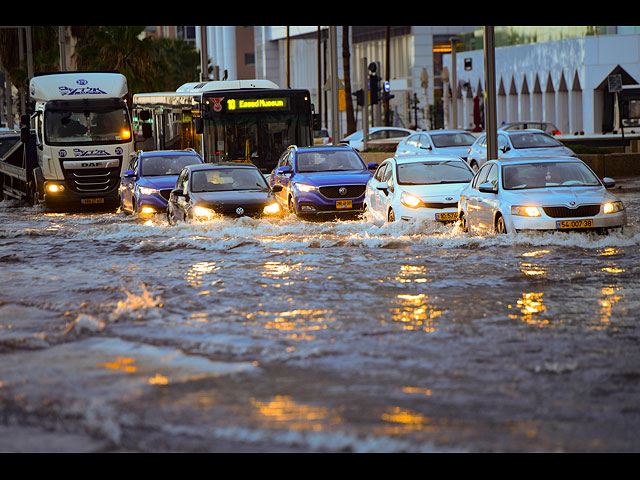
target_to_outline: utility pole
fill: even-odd
[[[451,118],[452,128],[456,129],[458,128],[457,113],[457,86],[456,53],[457,45],[456,47],[457,37],[454,36],[450,37],[451,49],[451,83],[452,99]]]
[[[334,143],[339,142],[340,138],[339,99],[338,63],[337,54],[337,26],[329,26],[329,33],[330,57],[331,112],[331,124],[332,138]]]
[[[200,43],[201,77],[201,81],[205,82],[209,80],[208,67],[208,62],[207,39],[207,35],[206,26],[200,26]]]
[[[368,69],[368,65],[367,58],[363,56],[361,65],[362,77],[363,103],[362,109],[363,108],[362,122],[363,124],[363,151],[367,151],[368,147],[369,124],[368,111],[369,100],[368,85],[368,77],[367,73]]]
[[[66,56],[66,45],[65,26],[59,26],[59,38],[60,60],[60,71],[62,72],[67,71]]]
[[[497,138],[496,98],[495,66],[495,47],[494,26],[483,26],[484,41],[485,79],[485,124],[487,144],[487,160],[498,159]]]

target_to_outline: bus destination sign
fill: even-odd
[[[233,98],[226,100],[227,110],[231,112],[236,111],[276,110],[288,109],[288,98],[267,98],[245,99],[237,99]]]

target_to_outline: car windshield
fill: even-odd
[[[502,167],[503,181],[503,187],[508,190],[529,189],[536,188],[582,186],[597,186],[601,185],[598,179],[592,171],[584,164],[580,162],[537,162],[535,163],[505,165]]]
[[[298,152],[296,159],[296,171],[302,173],[336,171],[359,170],[363,170],[367,167],[354,151],[346,150],[326,150],[324,151]]]
[[[423,185],[449,183],[468,183],[474,175],[462,161],[426,161],[424,162],[415,162],[398,165],[398,183],[408,185]]]
[[[198,157],[194,155],[173,155],[169,156],[151,156],[142,159],[141,166],[141,176],[178,175],[185,166],[202,163]]]
[[[253,168],[230,167],[228,168],[222,168],[203,170],[197,170],[192,173],[191,184],[191,191],[195,193],[204,192],[234,191],[241,190],[270,190],[264,177],[258,170]]]
[[[515,133],[510,135],[511,142],[514,148],[519,149],[554,147],[563,146],[560,142],[548,135],[541,132],[524,132],[522,133]]]
[[[470,134],[462,132],[450,133],[431,134],[431,139],[433,143],[436,147],[447,147],[468,146],[473,144],[475,140],[474,136]]]

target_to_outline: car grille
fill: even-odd
[[[112,157],[108,158],[92,158],[82,159],[90,162],[93,160],[99,161],[108,160],[117,160],[117,165],[109,168],[71,169],[65,169],[64,164],[64,160],[60,158],[63,174],[68,187],[73,191],[77,193],[107,193],[113,191],[119,186],[120,180],[120,166],[122,161],[122,157]]]
[[[458,206],[457,202],[450,203],[428,202],[423,202],[424,207],[428,208],[437,209],[453,208]]]
[[[575,208],[570,208],[562,206],[542,207],[546,215],[553,218],[563,218],[586,217],[596,216],[600,210],[600,204],[594,205],[582,205]]]
[[[336,186],[331,186],[319,187],[319,192],[324,196],[328,198],[334,199],[349,198],[355,198],[359,197],[364,194],[366,187],[365,185],[338,185]],[[346,192],[342,195],[339,190],[342,188],[346,188]]]

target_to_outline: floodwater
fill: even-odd
[[[464,234],[454,225],[408,224],[376,224],[363,220],[309,222],[290,217],[269,220],[233,219],[169,226],[163,218],[143,219],[116,213],[47,214],[40,208],[0,204],[0,452],[636,452],[640,450],[640,194],[620,194],[628,209],[629,225],[623,232],[603,235],[576,233],[497,235]]]

